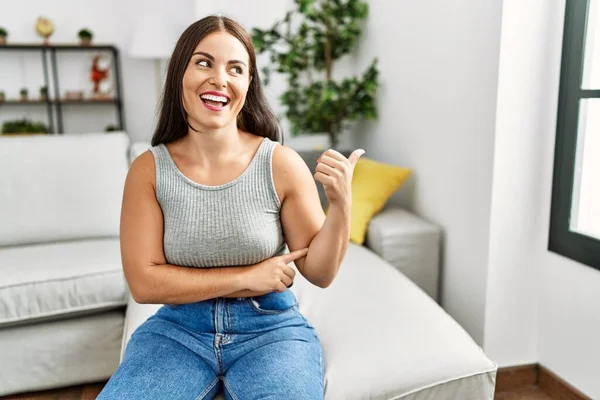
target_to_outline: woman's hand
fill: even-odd
[[[306,256],[309,248],[304,248],[290,253],[268,259],[258,264],[249,267],[245,273],[244,278],[244,282],[247,289],[256,292],[264,292],[266,293],[275,291],[279,292],[283,292],[290,286],[294,279],[296,271],[287,265],[291,262]]]
[[[350,204],[351,200],[351,185],[354,168],[358,160],[366,151],[360,149],[356,150],[347,158],[340,153],[330,148],[322,154],[317,160],[317,164],[314,177],[316,181],[323,185],[327,197],[331,205],[344,204]]]

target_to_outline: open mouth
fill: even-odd
[[[200,95],[200,98],[204,104],[209,106],[212,108],[222,108],[228,105],[230,101],[231,100],[227,97],[222,95],[210,94],[205,94],[207,93]]]

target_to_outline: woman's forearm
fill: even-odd
[[[350,231],[350,206],[346,204],[338,206],[333,203],[329,209],[324,223],[321,229],[313,239],[310,244],[308,253],[301,271],[303,276],[312,283],[322,288],[328,287],[332,282],[337,274],[342,261],[348,246]]]
[[[244,283],[244,270],[248,267],[198,268],[192,268],[166,264],[146,266],[144,272],[128,279],[129,285],[134,299],[139,303],[162,304],[180,304],[196,302],[218,297],[245,297],[235,293],[246,291]]]

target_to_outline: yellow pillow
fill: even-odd
[[[392,195],[410,175],[412,170],[408,168],[395,166],[374,161],[363,156],[358,161],[355,167],[352,182],[352,195],[351,224],[350,241],[363,245],[369,221],[375,214],[382,210],[386,203]]]

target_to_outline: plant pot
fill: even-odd
[[[4,93],[0,93],[0,102],[4,102],[5,100],[5,95]]]
[[[304,134],[300,134],[294,137],[294,136],[285,139],[284,142],[285,145],[290,147],[297,151],[324,151],[330,148],[330,144],[329,137],[327,133],[308,133]]]
[[[6,43],[6,36],[0,36],[0,45],[5,45]]]
[[[35,133],[1,133],[0,135],[5,136],[24,136],[43,135],[47,135],[48,133],[37,132]]]
[[[20,101],[24,102],[28,101],[28,94],[21,94],[20,97]]]
[[[80,45],[83,46],[87,46],[91,45],[92,39],[93,38],[84,37],[82,38],[80,38]]]
[[[40,101],[46,101],[48,98],[47,94],[40,94]]]

